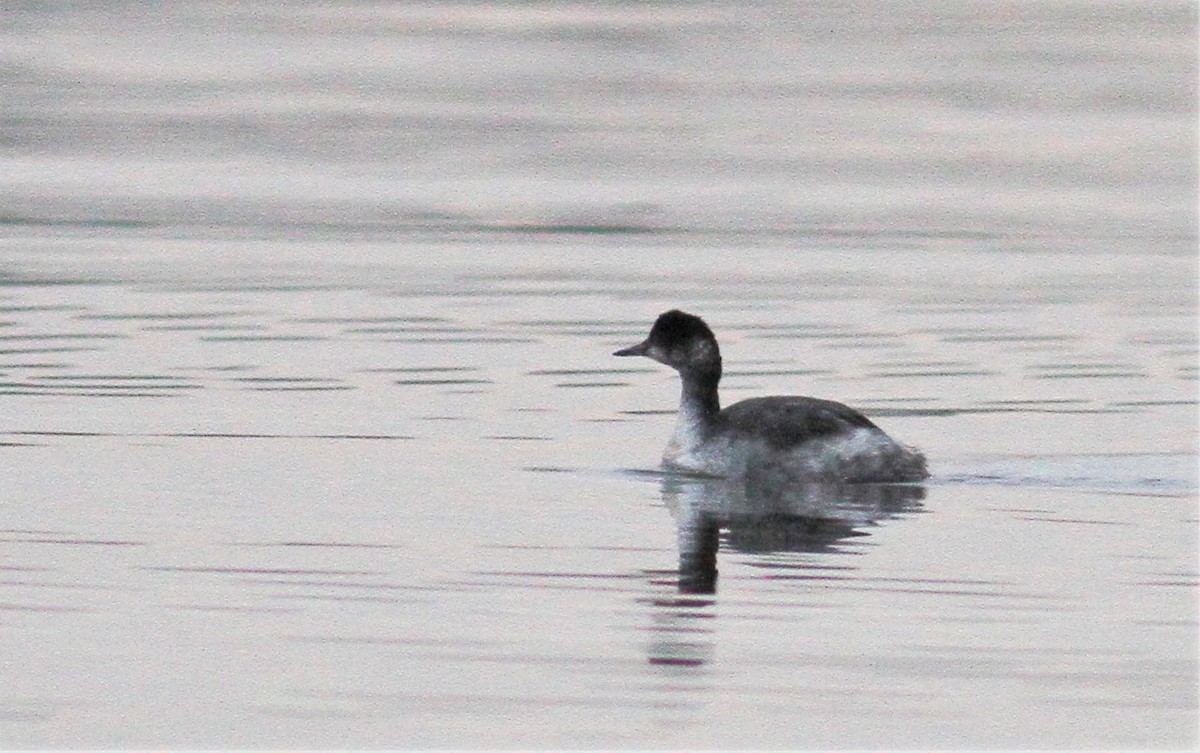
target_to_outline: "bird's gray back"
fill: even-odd
[[[772,396],[743,400],[722,410],[718,417],[719,431],[727,431],[763,440],[776,449],[784,449],[802,444],[813,439],[828,437],[857,429],[880,430],[872,422],[856,410],[838,402],[803,396]]]

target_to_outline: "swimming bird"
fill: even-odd
[[[928,477],[923,453],[894,440],[861,413],[839,402],[803,396],[775,396],[746,399],[721,410],[717,388],[722,374],[722,360],[715,335],[702,318],[676,309],[660,314],[644,342],[614,352],[615,356],[645,356],[677,370],[683,384],[675,428],[663,456],[663,466],[673,470],[773,484],[797,481],[872,482],[918,481]]]

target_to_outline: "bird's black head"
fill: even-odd
[[[645,356],[683,372],[720,373],[721,359],[716,339],[708,325],[699,317],[676,309],[665,312],[657,318],[646,340],[639,344],[614,352],[618,356]]]

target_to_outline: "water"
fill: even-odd
[[[287,5],[183,3],[147,17],[136,3],[97,11],[32,4],[8,10],[0,41],[0,283],[0,626],[5,642],[0,741],[12,747],[1193,747],[1197,739],[1196,299],[1194,9],[1186,4],[833,6]],[[922,487],[769,497],[656,472],[678,394],[672,372],[608,354],[643,338],[656,314],[676,305],[706,316],[724,346],[724,400],[791,391],[845,400],[929,456],[933,478]]]

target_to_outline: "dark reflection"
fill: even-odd
[[[678,591],[683,594],[710,594],[715,593],[717,574],[717,553],[719,548],[720,530],[721,522],[716,516],[702,512],[686,525],[681,525],[678,530],[679,546],[679,570]]]
[[[787,552],[810,553],[839,552],[839,543],[869,534],[865,530],[879,521],[919,509],[925,494],[922,486],[887,484],[753,483],[671,474],[661,476],[661,496],[677,522],[679,567],[676,579],[670,571],[651,572],[650,584],[656,593],[643,602],[650,605],[652,639],[647,647],[648,663],[664,669],[672,682],[680,680],[681,672],[699,681],[714,653],[714,621],[717,615],[718,552],[723,548],[758,555]]]
[[[661,486],[663,500],[677,520],[679,548],[679,592],[686,594],[715,594],[717,578],[717,555],[721,545],[721,531],[725,531],[725,547],[738,551],[759,554],[782,552],[834,552],[841,541],[868,534],[863,529],[897,514],[917,509],[924,496],[924,487],[892,484],[834,484],[824,483],[750,484],[746,482],[665,474]]]

